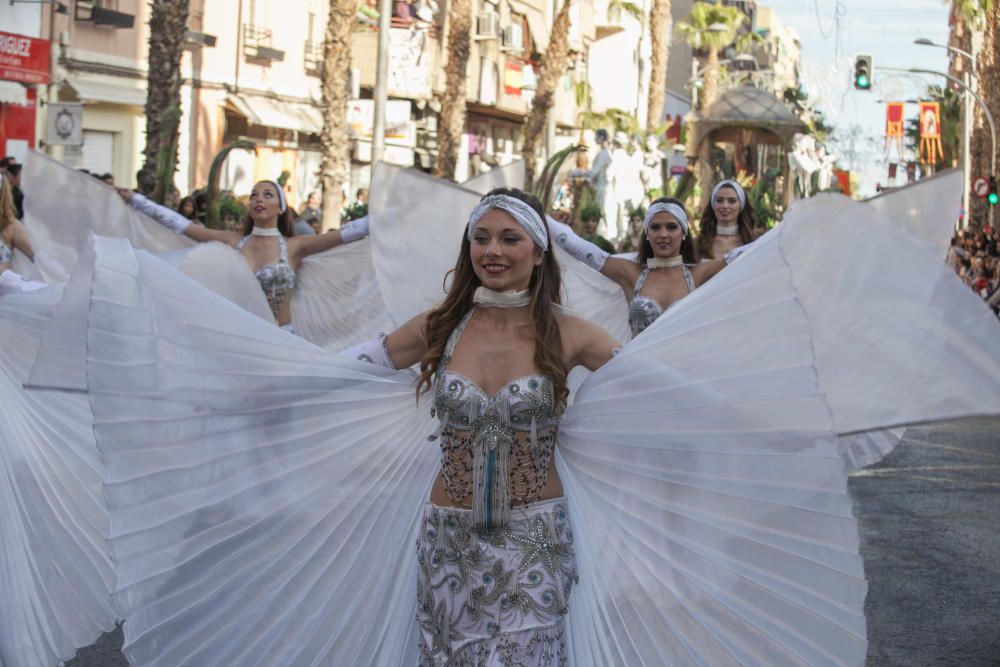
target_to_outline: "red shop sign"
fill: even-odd
[[[0,31],[0,79],[32,84],[49,84],[50,41]]]

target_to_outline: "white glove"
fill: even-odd
[[[387,336],[384,334],[380,334],[376,337],[355,346],[345,349],[338,353],[339,356],[360,360],[394,370],[398,370],[394,364],[389,354],[387,346]]]
[[[363,217],[352,221],[344,225],[340,229],[340,233],[344,243],[350,243],[361,239],[369,235],[369,218],[367,215]]]
[[[11,270],[4,270],[0,275],[0,296],[12,294],[28,292],[43,288],[47,286],[45,283],[30,280]]]
[[[570,226],[557,221],[546,215],[550,233],[554,241],[570,255],[597,271],[601,270],[610,254],[594,244],[582,238],[575,233]]]
[[[127,201],[132,207],[179,235],[183,235],[192,222],[172,209],[151,201],[143,195],[138,193],[133,193]]]

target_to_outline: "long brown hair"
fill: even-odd
[[[9,183],[9,178],[5,173],[0,176],[0,233],[4,232],[13,222],[16,218],[16,211],[14,203],[12,188]]]
[[[562,410],[568,397],[567,374],[560,331],[555,306],[560,304],[561,274],[552,252],[544,252],[542,263],[534,268],[529,284],[530,298],[529,307],[534,327],[535,348],[534,362],[540,372],[550,378],[554,387],[555,409],[557,413]],[[452,277],[445,300],[428,314],[424,331],[428,349],[420,362],[420,374],[416,384],[417,396],[431,389],[448,340],[452,332],[473,306],[474,291],[482,284],[474,271],[468,237],[463,233],[459,255],[454,268],[447,274]],[[542,204],[536,197],[516,189],[497,188],[484,196],[501,194],[516,198],[530,205],[544,222],[545,218]]]
[[[640,234],[637,262],[643,267],[648,259],[655,256],[644,229]],[[684,237],[681,243],[680,252],[685,264],[692,264],[696,262],[695,249],[689,232]],[[669,197],[661,197],[650,202],[650,206],[657,203],[670,203],[679,206],[684,210],[684,205],[680,200]]]
[[[718,233],[718,220],[714,211],[711,197],[701,215],[699,232],[696,245],[698,259],[714,259],[711,254],[713,245]],[[749,199],[746,199],[746,203],[742,208],[737,218],[738,232],[742,245],[752,242],[756,237],[755,233],[759,225],[753,212]],[[723,187],[732,187],[728,185]]]
[[[291,209],[286,204],[286,209],[279,214],[277,221],[277,228],[282,235],[287,238],[294,236],[293,231],[293,223]],[[254,222],[250,214],[248,205],[248,211],[241,222],[243,227],[243,232],[245,236],[251,234],[254,228]],[[262,180],[257,183],[266,183],[280,190],[280,185],[273,181],[269,180]],[[283,193],[278,193],[279,199]]]

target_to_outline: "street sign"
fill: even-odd
[[[987,178],[980,176],[973,181],[972,188],[972,194],[979,198],[984,198],[988,196],[989,192],[989,183]]]

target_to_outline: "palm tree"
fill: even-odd
[[[352,36],[355,26],[356,0],[330,0],[323,49],[323,61],[321,69],[321,83],[323,126],[321,137],[322,153],[320,173],[324,219],[334,226],[339,226],[343,187],[349,177],[349,135],[347,123],[347,108],[350,94],[349,87]]]
[[[736,40],[739,30],[748,17],[735,7],[723,6],[720,0],[713,4],[696,1],[686,22],[677,23],[677,31],[684,35],[693,49],[706,51],[704,90],[701,100],[702,108],[707,108],[718,94],[718,81],[719,53]],[[709,30],[715,23],[724,26],[726,30]]]
[[[564,1],[554,21],[549,41],[538,76],[536,91],[532,101],[532,106],[526,124],[522,153],[525,164],[525,176],[524,187],[526,191],[531,191],[534,186],[534,179],[538,156],[546,130],[548,114],[552,106],[557,85],[560,79],[567,71],[569,58],[570,0]]]
[[[139,189],[148,196],[155,192],[159,195],[158,202],[163,203],[164,196],[170,189],[170,183],[161,183],[158,189],[158,171],[162,171],[171,181],[176,168],[177,154],[177,135],[179,118],[181,78],[180,64],[188,28],[189,0],[152,0],[149,27],[147,97],[145,108],[146,118],[146,141],[144,151],[144,163],[138,175]]]
[[[671,16],[671,0],[653,0],[649,15],[649,26],[651,47],[650,68],[650,78],[648,90],[648,102],[646,126],[647,132],[651,133],[660,123],[664,108],[667,76],[671,38],[670,29],[672,25]]]
[[[448,44],[447,53],[447,63],[445,69],[445,88],[441,103],[438,127],[438,154],[434,171],[436,176],[450,180],[454,179],[466,117],[466,72],[470,50],[472,23],[472,0],[449,0],[447,15]]]

